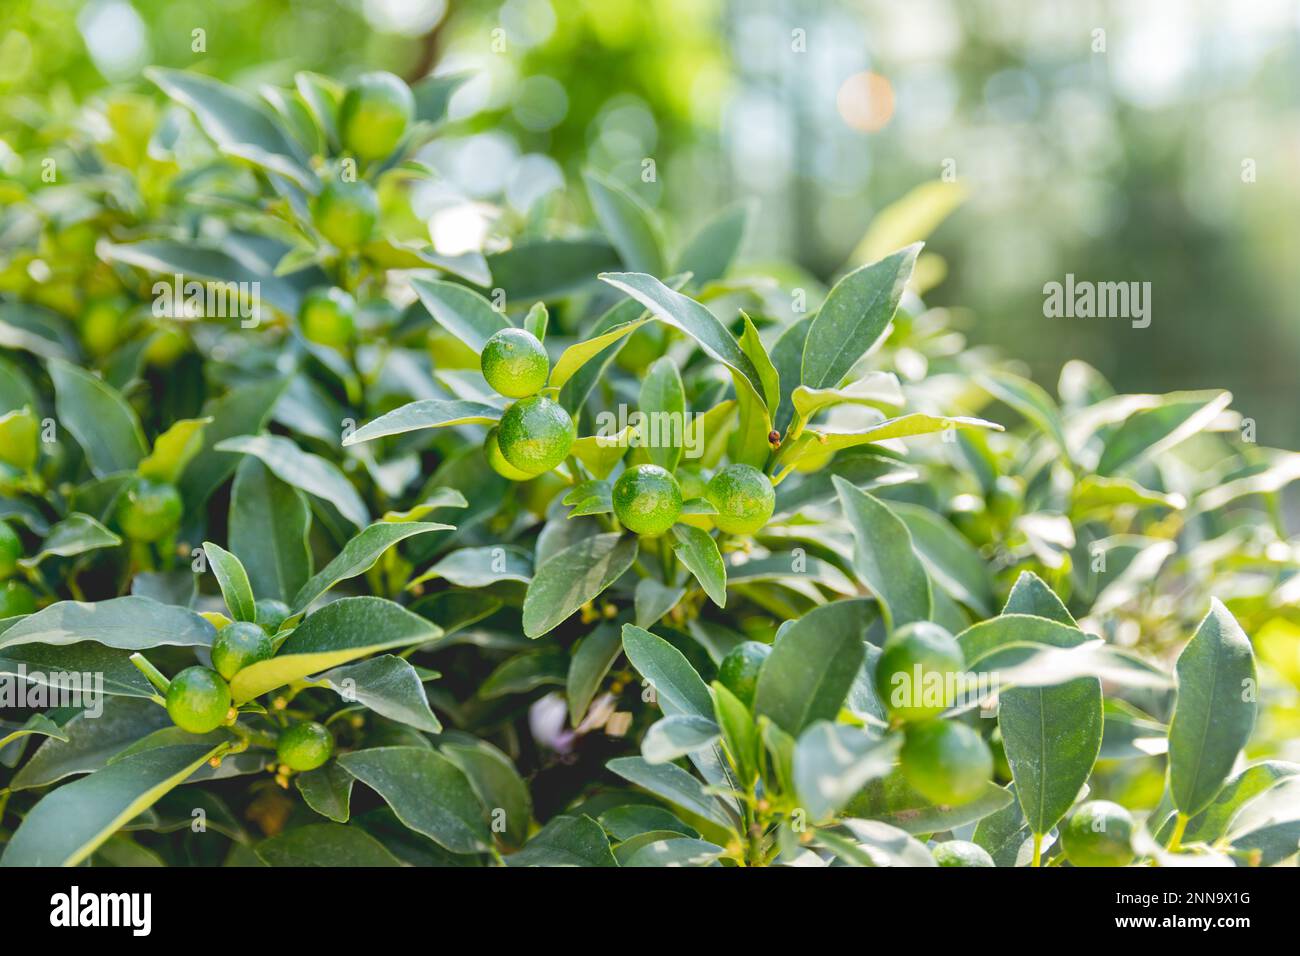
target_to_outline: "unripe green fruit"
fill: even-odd
[[[274,634],[291,615],[291,608],[282,601],[263,597],[255,602],[255,616],[257,624],[268,634]]]
[[[214,670],[196,665],[183,670],[172,679],[166,695],[166,708],[170,717],[177,726],[191,733],[201,734],[210,732],[225,723],[231,706],[231,692],[226,680]]]
[[[1109,801],[1096,800],[1081,804],[1061,831],[1062,847],[1068,860],[1072,865],[1082,867],[1120,867],[1129,865],[1135,857],[1132,846],[1133,822],[1131,815],[1124,807]]]
[[[115,298],[98,300],[88,303],[80,318],[80,328],[82,341],[88,353],[97,357],[105,356],[114,349],[121,340],[126,327],[126,308],[125,303]]]
[[[924,723],[908,725],[900,755],[903,774],[910,786],[933,803],[940,805],[957,805],[970,801],[982,792],[992,775],[992,756],[986,744],[977,732],[964,724],[936,719]]]
[[[534,394],[546,385],[550,368],[548,356],[541,342],[525,329],[510,328],[497,331],[484,345],[480,360],[481,370],[488,384],[501,395],[512,398],[523,398]]]
[[[27,472],[33,469],[39,457],[39,427],[36,416],[27,409],[22,409],[0,416],[0,462],[11,466],[21,472]]]
[[[329,730],[318,722],[304,722],[293,725],[281,733],[277,746],[277,755],[280,762],[288,766],[291,770],[302,772],[313,770],[323,765],[332,755],[334,742]]]
[[[706,493],[707,498],[717,511],[714,521],[718,528],[729,534],[752,534],[761,529],[772,515],[775,505],[775,493],[769,478],[753,466],[742,464],[731,464],[718,471],[708,483]]]
[[[363,181],[349,182],[331,178],[313,202],[313,220],[320,234],[341,250],[351,250],[362,245],[371,238],[379,215],[378,199],[372,187]]]
[[[752,709],[760,670],[771,652],[771,646],[757,641],[745,641],[732,648],[723,659],[719,666],[719,681],[739,699],[748,708]]]
[[[662,467],[651,464],[639,464],[626,469],[613,486],[612,497],[615,514],[625,527],[636,534],[652,536],[664,533],[674,524],[681,512],[682,498],[680,489],[672,474]]]
[[[211,655],[213,666],[224,679],[230,680],[241,670],[251,664],[271,658],[273,651],[272,644],[266,632],[256,624],[248,622],[234,622],[221,629],[212,643]]]
[[[183,503],[178,490],[173,485],[138,476],[122,494],[117,505],[116,516],[119,525],[129,539],[149,543],[162,540],[175,532],[179,525],[183,512]]]
[[[542,396],[533,396],[515,401],[501,417],[497,438],[499,448],[507,462],[524,473],[538,475],[559,465],[567,456],[576,438],[576,426],[564,408],[554,401]]]
[[[516,468],[507,461],[501,452],[498,441],[499,426],[494,426],[488,431],[484,445],[484,450],[490,467],[500,475],[512,481],[521,482],[530,480],[534,475]]]
[[[36,609],[35,595],[27,585],[17,580],[9,580],[0,585],[0,619],[34,613]]]
[[[189,345],[188,338],[180,331],[170,324],[159,329],[154,333],[144,351],[144,360],[151,366],[162,368],[170,368],[184,355]]]
[[[14,574],[18,566],[18,561],[23,552],[21,540],[15,530],[6,522],[0,520],[0,579],[8,578]]]
[[[351,295],[338,287],[319,287],[310,291],[304,296],[299,312],[299,323],[304,337],[309,341],[343,351],[349,347],[355,336],[355,323],[356,303]]]
[[[957,680],[964,671],[964,655],[958,642],[944,628],[930,622],[915,622],[897,630],[886,641],[876,666],[874,683],[879,698],[893,717],[910,722],[921,721],[940,714],[955,703],[953,691],[957,690]]]
[[[388,157],[398,145],[414,115],[415,105],[412,91],[399,77],[387,72],[372,72],[360,76],[349,88],[340,107],[339,127],[343,147],[365,161]]]
[[[951,840],[936,845],[932,850],[932,854],[939,867],[995,867],[995,862],[984,848],[972,842],[957,840]]]

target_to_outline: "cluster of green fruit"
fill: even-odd
[[[23,582],[13,578],[19,568],[19,560],[23,554],[23,547],[19,534],[6,522],[0,519],[0,619],[33,613],[36,604],[34,592]]]
[[[546,385],[550,372],[550,361],[542,342],[528,330],[508,327],[490,337],[481,352],[480,368],[489,386],[504,397],[515,399],[485,438],[485,453],[493,470],[512,481],[527,481],[555,468],[567,458],[577,437],[575,422],[559,403],[539,393]],[[661,535],[682,518],[683,506],[688,499],[700,496],[708,501],[717,514],[697,517],[695,523],[710,521],[727,534],[753,534],[764,526],[775,509],[775,492],[770,479],[754,466],[732,463],[717,471],[706,484],[699,473],[683,468],[682,481],[665,467],[648,463],[629,465],[612,487],[612,503],[616,517],[628,531],[645,536]]]
[[[175,725],[190,733],[204,734],[233,723],[239,715],[233,704],[230,682],[242,669],[274,656],[274,644],[266,629],[254,622],[232,622],[219,630],[211,648],[212,668],[194,664],[179,672],[168,684],[165,699],[167,712]],[[317,722],[305,721],[292,724],[280,733],[277,743],[277,756],[281,774],[310,771],[323,765],[333,753],[333,738],[327,728]],[[287,615],[289,609],[277,601],[258,601],[259,616],[277,626]]]
[[[344,153],[366,165],[387,159],[400,146],[415,116],[415,101],[411,89],[399,77],[387,72],[365,73],[349,86],[341,104],[339,116],[339,140]],[[373,238],[380,215],[379,199],[373,185],[356,174],[355,166],[340,164],[330,172],[311,205],[312,221],[318,233],[341,253],[353,253]],[[342,288],[326,286],[308,291],[299,309],[299,327],[308,341],[347,353],[355,341],[357,304],[353,296]]]

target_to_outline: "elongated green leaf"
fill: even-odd
[[[835,388],[841,384],[854,366],[879,340],[893,319],[906,284],[911,275],[922,244],[916,243],[846,275],[833,287],[813,320],[804,345],[800,383],[811,388]]]
[[[661,700],[676,710],[713,721],[713,704],[707,686],[682,653],[666,641],[635,625],[625,624],[622,629],[623,648],[632,664],[655,689]]]
[[[1034,833],[1045,834],[1064,817],[1090,775],[1100,750],[1103,720],[1101,686],[1096,678],[1080,678],[1058,686],[1006,689],[1000,696],[998,721],[1016,790],[1027,821]]]
[[[882,421],[864,428],[848,432],[829,429],[808,429],[789,445],[789,450],[782,453],[780,460],[785,466],[792,466],[807,455],[830,453],[866,444],[877,443],[885,440],[939,433],[951,429],[983,429],[1002,430],[1002,426],[982,419],[967,417],[947,417],[918,413],[911,413]]]
[[[487,851],[493,838],[485,821],[485,811],[466,776],[454,763],[431,749],[409,746],[398,746],[362,750],[340,755],[337,761],[352,775],[378,793],[407,827],[430,838],[452,853],[471,853]]]
[[[528,788],[508,756],[489,743],[466,734],[442,739],[441,749],[445,756],[460,768],[467,778],[483,806],[488,807],[492,821],[492,830],[506,843],[513,846],[521,846],[527,837],[532,815],[532,802]]]
[[[358,827],[342,825],[338,823],[319,823],[295,827],[257,845],[254,853],[268,865],[278,867],[396,867],[402,864],[381,842]]]
[[[155,440],[153,450],[139,463],[138,470],[140,474],[153,480],[174,484],[179,480],[187,465],[201,449],[203,444],[203,432],[210,419],[183,419],[175,422]]]
[[[642,753],[647,762],[654,764],[668,763],[712,746],[719,738],[721,732],[719,727],[712,719],[688,714],[676,714],[664,718],[651,725],[642,741]]]
[[[724,277],[735,260],[744,242],[748,223],[754,214],[754,204],[746,202],[735,204],[726,208],[705,223],[688,242],[682,251],[675,272],[692,274],[692,283],[698,288]]]
[[[256,620],[256,612],[254,595],[245,569],[236,556],[212,542],[204,542],[204,549],[209,562],[216,577],[227,606],[233,618],[238,621],[252,622]]]
[[[691,572],[709,597],[719,607],[725,607],[727,578],[725,565],[715,539],[705,531],[690,525],[676,524],[671,528],[672,536],[670,543],[674,553],[685,567]]]
[[[479,688],[478,695],[486,700],[527,692],[544,685],[561,685],[565,683],[568,665],[567,656],[557,648],[547,648],[539,652],[531,649],[507,659],[483,681]]]
[[[454,526],[428,522],[403,522],[397,523],[380,521],[370,525],[348,542],[335,558],[318,573],[300,587],[294,596],[291,605],[295,613],[302,611],[315,600],[339,582],[359,575],[370,569],[387,550],[402,540],[432,531],[454,530]]]
[[[634,599],[634,622],[637,626],[649,628],[659,621],[675,607],[685,594],[686,589],[682,587],[671,588],[652,578],[643,578],[637,584]]]
[[[583,175],[591,205],[602,230],[618,252],[625,268],[661,277],[666,271],[662,248],[663,244],[653,212],[635,195],[598,173],[588,170]]]
[[[458,549],[447,554],[411,583],[417,584],[441,578],[461,587],[474,588],[483,587],[502,581],[517,581],[525,584],[533,579],[533,556],[522,548],[511,546],[485,546]]]
[[[423,277],[413,277],[410,284],[436,322],[475,352],[481,352],[488,339],[498,331],[511,327],[509,320],[479,294],[462,285]]]
[[[317,682],[335,691],[347,702],[361,704],[385,717],[429,733],[438,733],[443,728],[429,706],[422,680],[412,665],[404,659],[391,655],[383,655],[365,661],[335,668],[319,676]]]
[[[735,829],[735,823],[717,800],[705,791],[703,785],[691,774],[673,764],[652,764],[640,757],[625,757],[609,761],[608,768],[617,775],[688,812],[730,830]]]
[[[816,389],[801,385],[792,391],[791,400],[796,411],[807,421],[824,408],[844,404],[863,405],[876,408],[887,414],[896,414],[904,405],[904,398],[897,377],[891,373],[873,372],[841,388]]]
[[[215,446],[217,451],[236,452],[254,456],[259,459],[281,480],[333,505],[344,518],[358,527],[364,527],[369,522],[369,514],[365,504],[356,490],[335,464],[324,458],[301,450],[292,439],[279,435],[262,434],[233,437]]]
[[[189,507],[198,508],[221,485],[242,460],[238,453],[217,451],[216,446],[227,439],[241,435],[252,435],[262,430],[289,382],[289,378],[280,378],[250,384],[233,389],[220,399],[205,406],[205,416],[212,420],[204,429],[201,449],[185,467],[180,483],[182,496]]]
[[[625,867],[688,867],[717,866],[716,860],[727,852],[724,848],[708,841],[674,835],[665,838],[652,840],[637,846],[634,852],[624,856],[619,864]],[[625,847],[620,847],[621,854]]]
[[[764,404],[764,383],[757,369],[725,326],[705,307],[695,300],[675,291],[650,275],[634,273],[601,273],[600,279],[642,303],[658,319],[692,337],[709,357],[724,364],[738,375],[738,386],[751,389],[754,398]]]
[[[915,551],[935,581],[953,597],[983,615],[992,614],[993,596],[992,584],[984,561],[963,535],[947,521],[929,509],[903,502],[895,502],[890,508],[907,526]]]
[[[717,680],[710,685],[713,694],[715,719],[721,731],[725,749],[736,769],[743,787],[747,787],[753,784],[759,772],[760,741],[755,721],[746,706],[728,689]]]
[[[93,709],[84,710],[67,721],[61,728],[67,739],[48,738],[15,774],[8,786],[14,791],[46,786],[71,775],[91,772],[103,768],[112,757],[129,745],[156,730],[171,724],[166,711],[152,700],[112,697],[103,701],[102,713],[92,717]]]
[[[54,385],[56,410],[60,424],[70,432],[82,449],[94,474],[101,477],[116,472],[133,470],[145,455],[147,450],[139,419],[131,407],[116,390],[88,372],[61,360],[53,359],[48,363],[49,374]]]
[[[1096,470],[1099,475],[1109,475],[1166,451],[1207,427],[1232,401],[1231,393],[1223,391],[1173,393],[1163,396],[1160,406],[1136,412],[1108,439]]]
[[[1275,760],[1267,760],[1249,766],[1229,778],[1210,805],[1187,822],[1183,837],[1183,843],[1199,842],[1214,843],[1223,837],[1243,807],[1281,782],[1300,777],[1300,764]],[[1175,824],[1171,814],[1157,836],[1166,843]]]
[[[586,603],[599,595],[630,568],[637,555],[637,538],[610,533],[598,535],[578,542],[550,557],[538,567],[528,589],[523,606],[523,628],[526,636],[536,638],[555,628]]]
[[[759,673],[754,703],[755,715],[768,717],[789,735],[797,735],[815,721],[835,719],[864,659],[864,609],[861,602],[839,602],[817,607],[790,625],[779,637]]]
[[[1087,635],[1075,627],[1035,615],[1004,612],[1002,616],[977,623],[956,636],[969,667],[974,667],[989,655],[1008,645],[1019,643],[1042,644],[1065,648],[1078,646],[1088,640]]]
[[[859,578],[876,594],[882,606],[888,627],[892,630],[911,622],[928,620],[933,609],[929,578],[915,550],[907,525],[877,499],[860,490],[836,475],[833,480],[846,518],[852,528],[855,542],[854,567]]]
[[[680,423],[680,430],[672,428],[658,429],[659,440],[649,445],[647,452],[652,463],[672,471],[676,469],[682,453],[681,442],[685,439],[686,417],[686,400],[681,378],[676,363],[668,357],[662,357],[652,364],[642,381],[639,400],[639,410],[646,416],[660,416],[661,420]],[[677,438],[676,442],[663,440]]]
[[[848,803],[868,781],[885,776],[893,768],[900,742],[899,734],[881,737],[856,727],[819,721],[808,726],[798,738],[793,756],[793,774],[801,804],[808,814],[810,823],[826,821]]]
[[[52,556],[69,557],[120,544],[122,539],[89,515],[74,512],[51,528],[42,542],[37,553],[20,561],[23,567],[35,568],[47,558]]]
[[[999,370],[976,376],[975,382],[991,395],[1015,410],[1051,438],[1063,455],[1069,454],[1064,424],[1060,411],[1048,393],[1035,383],[1007,372]]]
[[[172,287],[175,275],[181,275],[185,281],[201,281],[223,284],[230,324],[260,318],[253,310],[252,289],[257,289],[262,302],[290,314],[297,312],[302,292],[289,278],[275,275],[270,261],[264,261],[267,249],[259,244],[267,242],[244,236],[228,235],[219,242],[215,240],[178,240],[163,238],[116,243],[101,238],[95,251],[103,259],[136,267],[161,277],[154,285],[154,295]],[[183,298],[173,295],[174,307],[178,312],[184,304]],[[271,247],[283,253],[288,248],[272,240]]]
[[[560,388],[564,386],[590,361],[605,350],[650,321],[650,317],[646,316],[614,325],[588,339],[568,347],[556,362],[551,372],[550,386]],[[642,312],[639,303],[630,308],[628,312]]]
[[[613,622],[604,622],[583,638],[574,647],[566,681],[566,694],[571,725],[576,726],[580,723],[605,676],[609,671],[622,649],[619,630]]]
[[[936,804],[913,789],[898,769],[884,777],[871,780],[844,810],[844,815],[877,818],[912,834],[926,834],[950,830],[978,821],[1013,802],[1011,794],[991,781],[972,799],[957,805]]]
[[[311,519],[310,509],[305,497],[300,491],[275,476],[259,459],[249,456],[239,464],[232,490],[228,527],[229,547],[246,569],[255,597],[289,602],[311,574],[311,557],[308,541]]]
[[[87,641],[78,643],[58,645],[32,643],[9,646],[0,651],[0,675],[20,677],[31,684],[63,690],[69,686],[69,675],[81,675],[82,687],[91,687],[102,676],[105,695],[151,698],[157,694],[140,671],[130,662],[128,652]],[[34,688],[29,691],[29,697],[36,692]]]
[[[422,429],[467,424],[490,424],[499,420],[501,413],[499,408],[473,401],[426,399],[407,404],[368,423],[346,437],[342,444],[352,445],[391,435]]]
[[[440,636],[441,630],[435,625],[392,602],[374,597],[354,597],[334,601],[310,615],[292,633],[273,658],[255,663],[239,671],[231,682],[232,697],[237,705],[296,680],[334,668],[353,660],[390,649],[428,642]]]
[[[228,745],[190,745],[158,748],[130,756],[82,779],[58,788],[40,800],[28,813],[11,838],[0,861],[2,866],[73,866],[85,859],[117,830],[140,814]]]
[[[315,811],[337,823],[346,823],[350,816],[350,800],[355,778],[340,766],[337,761],[331,761],[317,769],[296,775],[294,781],[305,802]]]
[[[588,816],[577,817],[562,815],[553,819],[535,835],[521,851],[506,858],[507,865],[514,867],[548,866],[587,867],[613,867],[617,864],[604,832],[599,825]]]
[[[1210,609],[1176,663],[1178,691],[1169,733],[1169,787],[1175,806],[1186,815],[1198,814],[1214,801],[1253,729],[1257,710],[1257,682],[1252,645],[1233,616],[1217,599],[1212,599]]]
[[[44,714],[36,713],[31,716],[19,728],[6,732],[0,726],[0,751],[14,741],[26,736],[38,736],[57,739],[66,743],[68,737],[61,727]]]
[[[126,650],[143,650],[163,645],[210,646],[215,631],[205,619],[187,609],[164,605],[144,597],[127,596],[93,603],[69,601],[58,602],[28,616],[0,634],[0,648],[10,648],[24,644],[68,645],[83,641],[93,641],[106,646]]]
[[[843,831],[821,830],[816,832],[816,839],[830,849],[845,863],[856,866],[881,867],[932,867],[937,865],[925,845],[899,828],[878,820],[849,819],[842,822]]]
[[[1076,622],[1061,600],[1042,579],[1032,572],[1022,571],[1011,591],[1002,612],[1003,615],[1030,615],[1047,619],[1071,628],[1076,627]]]

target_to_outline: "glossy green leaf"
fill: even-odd
[[[337,823],[347,823],[350,816],[350,800],[355,778],[336,761],[330,761],[320,768],[295,775],[294,783],[304,800],[313,810]]]
[[[662,718],[647,729],[641,745],[642,754],[649,764],[665,764],[710,747],[718,740],[721,732],[719,727],[712,719],[688,714],[676,714]]]
[[[488,808],[493,830],[506,843],[513,846],[521,846],[527,837],[532,815],[532,800],[527,786],[506,754],[486,741],[459,734],[441,741],[441,749],[444,755],[462,770],[483,805]]]
[[[726,208],[703,224],[687,243],[680,254],[675,272],[692,274],[692,282],[697,288],[724,277],[734,262],[744,242],[749,220],[753,218],[755,210],[753,203],[736,203]]]
[[[1175,806],[1186,815],[1198,814],[1215,800],[1253,729],[1257,710],[1257,682],[1254,657],[1250,641],[1229,611],[1216,599],[1212,599],[1210,610],[1179,657],[1176,666],[1178,692],[1169,732],[1169,785]]]
[[[862,607],[856,602],[844,602],[815,608],[789,626],[778,638],[760,671],[755,694],[754,711],[756,716],[767,716],[788,734],[796,736],[815,721],[835,719],[864,659],[864,632]]]
[[[581,638],[574,648],[566,679],[566,693],[570,722],[574,727],[580,723],[603,680],[622,650],[619,628],[612,622],[603,622],[588,634]]]
[[[83,641],[93,641],[106,646],[126,650],[143,650],[164,645],[191,646],[209,646],[215,633],[211,624],[197,614],[183,608],[164,605],[145,597],[127,596],[92,603],[69,601],[57,602],[23,619],[0,635],[0,648],[6,649],[25,644],[68,645]]]
[[[1176,392],[1162,397],[1159,406],[1138,411],[1126,420],[1115,433],[1106,439],[1104,450],[1096,468],[1098,474],[1109,475],[1166,451],[1201,431],[1217,418],[1231,403],[1232,395],[1225,391]]]
[[[929,620],[932,608],[932,599],[929,577],[914,549],[911,535],[905,523],[877,499],[837,476],[833,479],[845,516],[854,532],[854,568],[860,580],[874,592],[880,600],[890,631],[911,622]]]
[[[246,569],[255,597],[290,602],[311,574],[312,560],[308,540],[311,522],[310,508],[302,492],[275,476],[259,459],[248,456],[238,466],[231,494],[228,534],[230,548]]]
[[[490,424],[499,421],[502,412],[496,407],[472,401],[426,399],[407,404],[375,419],[344,438],[343,445],[349,446],[387,436],[423,429],[469,424]]]
[[[35,554],[28,558],[21,559],[20,563],[23,567],[35,568],[48,557],[72,557],[92,551],[121,544],[121,538],[88,515],[74,512],[50,528]]]
[[[374,597],[353,597],[332,602],[307,617],[291,634],[273,658],[250,665],[238,672],[230,683],[235,704],[241,704],[284,685],[381,651],[430,642],[442,634],[437,626],[392,602]]]
[[[251,455],[261,460],[272,473],[283,481],[333,505],[343,517],[358,527],[365,527],[369,521],[368,509],[356,490],[335,464],[320,456],[301,450],[292,439],[280,435],[262,434],[240,436],[225,440],[216,446],[217,451],[235,452]]]
[[[554,818],[533,837],[522,850],[505,858],[507,865],[514,867],[547,866],[592,867],[611,867],[617,865],[605,834],[599,825],[589,817],[560,815]]]
[[[622,630],[623,648],[633,666],[654,688],[660,700],[679,712],[713,721],[713,703],[707,686],[682,653],[662,638],[634,625],[624,624]]]
[[[726,607],[727,571],[716,541],[710,534],[692,525],[677,524],[672,527],[670,544],[675,555],[696,579],[709,597],[719,607]]]
[[[401,865],[399,860],[379,841],[358,827],[332,823],[320,823],[295,827],[262,842],[254,849],[257,856],[268,865],[278,867],[395,867]]]
[[[599,173],[588,170],[583,175],[589,200],[602,230],[618,252],[624,266],[630,270],[658,276],[665,275],[666,269],[662,250],[663,242],[654,214],[638,197]]]
[[[387,718],[428,733],[439,733],[443,728],[430,708],[421,677],[407,660],[391,655],[383,655],[360,662],[334,668],[320,675],[315,681],[332,689],[348,703],[358,703]]]
[[[356,751],[340,755],[337,759],[344,769],[379,794],[407,827],[430,838],[452,853],[486,852],[492,841],[483,807],[465,775],[454,763],[431,749],[408,746],[395,746]]]
[[[98,476],[135,469],[147,451],[142,429],[136,413],[117,391],[89,372],[60,360],[51,360],[48,364],[49,373],[55,389],[55,403],[60,425],[72,434],[83,451],[94,474]]]
[[[205,407],[204,415],[212,420],[204,429],[201,448],[184,469],[180,483],[183,498],[190,507],[199,507],[220,486],[242,460],[240,454],[216,450],[216,446],[229,438],[259,433],[265,426],[273,409],[288,385],[289,378],[278,378],[239,386]]]
[[[797,739],[793,759],[794,780],[802,807],[807,811],[810,823],[826,821],[847,804],[868,781],[885,776],[893,768],[901,740],[898,734],[881,737],[859,728],[818,720],[807,727]]]
[[[481,352],[488,339],[498,331],[512,327],[507,318],[495,309],[487,299],[462,285],[424,277],[412,277],[411,284],[421,302],[437,323],[475,352]]]
[[[638,545],[635,537],[609,533],[587,538],[551,556],[538,567],[528,589],[523,606],[523,629],[526,636],[536,638],[550,631],[567,619],[584,604],[598,596],[630,568],[637,555]]]
[[[836,388],[843,382],[853,367],[883,336],[895,314],[905,286],[912,273],[921,244],[917,242],[874,263],[859,268],[840,279],[831,290],[812,322],[804,346],[800,383],[811,388]]]
[[[293,597],[291,607],[295,613],[302,611],[336,584],[364,573],[370,569],[388,549],[405,539],[433,531],[454,530],[454,526],[438,523],[416,522],[387,522],[381,521],[370,525],[349,541],[330,563],[314,576],[302,584]]]
[[[703,785],[693,775],[673,764],[652,764],[640,757],[625,757],[612,760],[606,765],[613,773],[682,809],[726,829],[734,829],[735,823],[717,800],[706,792]]]
[[[643,415],[667,423],[669,427],[656,429],[658,440],[649,444],[646,450],[651,462],[674,472],[681,457],[687,424],[685,394],[677,364],[670,358],[664,357],[655,361],[646,372],[641,384],[639,399],[639,409]]]
[[[245,569],[236,556],[212,542],[204,542],[204,549],[209,563],[216,577],[227,607],[234,620],[252,622],[256,620],[255,598]]]

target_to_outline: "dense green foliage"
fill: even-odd
[[[1118,396],[1091,367],[1070,363],[1054,396],[963,341],[944,312],[925,308],[916,242],[847,273],[829,290],[737,267],[748,214],[725,209],[695,237],[673,236],[635,195],[595,174],[584,179],[596,223],[539,223],[490,251],[443,255],[430,245],[411,198],[436,173],[411,157],[436,134],[454,80],[369,77],[349,89],[313,73],[258,98],[194,74],[161,70],[149,74],[168,101],[130,101],[55,152],[52,183],[36,153],[7,181],[0,269],[0,457],[2,461],[0,675],[50,689],[61,671],[102,678],[103,707],[17,703],[0,739],[3,864],[95,863],[645,865],[1075,865],[1166,862],[1177,853],[1240,866],[1284,862],[1300,847],[1299,766],[1272,757],[1293,729],[1300,675],[1293,552],[1275,498],[1299,472],[1297,455],[1254,447],[1222,391]]]

